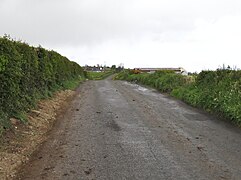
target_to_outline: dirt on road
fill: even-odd
[[[69,106],[70,107],[58,120],[45,143],[40,148],[33,156],[30,161],[20,170],[18,176],[14,179],[50,179],[111,179],[115,180],[122,179],[203,179],[241,179],[241,158],[240,154],[241,146],[241,130],[226,122],[218,119],[178,101],[147,88],[121,81],[113,81],[109,79],[98,81],[89,81],[82,84],[79,93]]]
[[[12,179],[15,175],[16,171],[20,166],[28,161],[34,151],[47,139],[49,130],[51,129],[54,124],[57,117],[57,113],[62,113],[60,112],[65,110],[68,106],[68,102],[70,102],[75,95],[75,91],[66,90],[55,93],[53,97],[48,99],[42,100],[37,105],[36,109],[31,110],[27,115],[28,120],[27,124],[22,124],[19,120],[12,118],[10,120],[12,124],[12,128],[5,132],[4,136],[1,137],[0,144],[0,180],[8,179]]]

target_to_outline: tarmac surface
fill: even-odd
[[[30,162],[23,167],[16,179],[32,179],[36,180],[41,179],[68,179],[72,180],[91,179],[112,179],[110,180],[128,179],[132,180],[139,179],[183,179],[188,180],[193,179],[197,180],[212,179],[241,179],[241,130],[229,123],[212,116],[200,110],[191,107],[182,102],[161,94],[154,90],[122,81],[113,81],[109,78],[101,81],[88,81],[82,84],[75,99],[70,104],[69,109],[59,117],[53,129],[50,133],[48,139],[33,156]]]

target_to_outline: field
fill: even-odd
[[[87,72],[86,77],[90,80],[101,80],[115,73],[114,72],[113,70],[107,70],[109,71],[95,72],[90,72],[92,71]]]

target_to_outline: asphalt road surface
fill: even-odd
[[[241,130],[226,122],[218,119],[178,101],[147,88],[121,81],[113,81],[109,79],[98,81],[89,81],[81,85],[77,96],[70,104],[70,108],[60,117],[50,134],[48,140],[41,146],[32,159],[20,172],[18,179],[32,179],[36,180],[41,179],[70,179],[77,180],[84,179],[117,180],[128,179],[132,180],[139,179],[183,179],[187,180],[212,179],[241,179]]]

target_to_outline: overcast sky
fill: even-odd
[[[9,34],[14,38],[21,39],[34,46],[40,45],[46,48],[55,50],[72,60],[77,62],[81,65],[86,65],[104,64],[108,65],[124,63],[125,67],[133,68],[136,67],[182,67],[191,72],[210,69],[216,69],[224,64],[241,68],[241,0],[0,0],[0,35]]]

